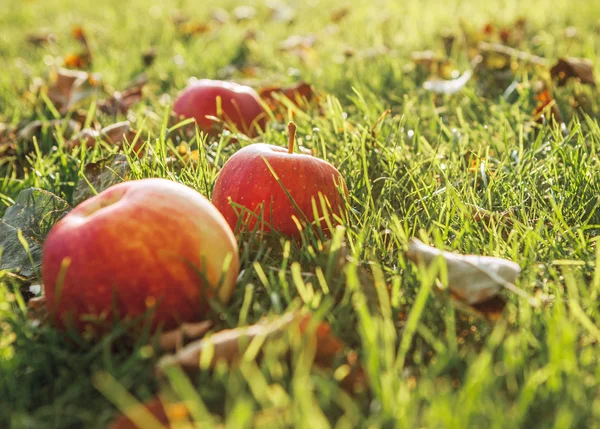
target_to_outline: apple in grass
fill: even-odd
[[[181,184],[163,179],[146,179],[126,182],[113,186],[79,205],[53,227],[43,247],[42,275],[46,302],[51,317],[59,328],[73,327],[83,332],[96,325],[101,331],[110,329],[115,320],[130,320],[148,314],[152,316],[152,327],[173,328],[182,323],[201,320],[208,308],[208,299],[215,297],[225,303],[231,298],[239,271],[238,249],[234,235],[222,215],[203,195]]]
[[[200,130],[213,135],[218,131],[215,121],[209,117],[216,117],[251,137],[258,135],[259,131],[265,128],[267,116],[261,104],[259,96],[255,90],[250,87],[232,82],[204,79],[200,79],[183,90],[174,103],[173,110],[177,117],[194,118]]]
[[[233,230],[237,232],[254,230],[258,228],[264,231],[275,230],[285,235],[298,238],[301,234],[301,224],[318,224],[326,234],[330,231],[330,225],[336,224],[346,213],[344,200],[348,192],[343,177],[335,167],[326,161],[310,155],[294,153],[296,126],[292,121],[288,126],[289,134],[288,148],[260,143],[249,145],[235,153],[224,165],[217,178],[213,191],[212,202],[221,212]]]

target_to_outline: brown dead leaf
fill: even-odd
[[[482,54],[495,54],[503,57],[508,61],[514,59],[526,63],[530,63],[539,66],[547,66],[547,60],[543,58],[533,54],[515,49],[501,44],[484,42],[483,41],[478,44],[479,49]]]
[[[157,53],[157,49],[156,47],[152,47],[147,49],[142,53],[142,60],[144,64],[146,67],[150,67],[154,62],[156,58]]]
[[[300,82],[293,85],[285,87],[273,86],[262,88],[259,92],[260,97],[266,102],[273,112],[277,112],[281,108],[286,108],[273,96],[276,94],[284,96],[293,102],[295,105],[300,106],[304,105],[312,100],[315,96],[314,88],[309,84],[305,82]]]
[[[66,143],[66,147],[71,150],[82,145],[86,145],[88,148],[92,148],[100,141],[104,141],[114,146],[122,147],[123,143],[126,141],[130,143],[132,142],[136,135],[136,131],[132,129],[129,121],[124,121],[105,127],[100,130],[88,129],[83,130],[72,138]]]
[[[79,69],[88,68],[92,63],[92,53],[85,32],[82,27],[77,26],[72,29],[72,35],[74,39],[78,41],[82,45],[83,49],[80,53],[71,53],[65,57],[65,66],[69,68],[75,69]]]
[[[320,322],[314,327],[312,316],[308,315],[303,315],[297,312],[291,312],[273,319],[264,319],[253,325],[220,331],[209,337],[193,342],[179,350],[175,354],[165,356],[159,360],[156,366],[156,372],[160,375],[171,366],[178,366],[189,373],[194,373],[200,370],[201,362],[212,368],[219,362],[225,362],[229,365],[234,365],[242,359],[245,352],[252,341],[260,341],[264,343],[282,338],[286,334],[294,335],[294,329],[305,336],[311,334],[308,338],[315,348],[315,364],[322,368],[331,368],[338,358],[343,357],[344,345],[339,338],[333,335],[331,327],[325,322]],[[360,387],[354,382],[364,381],[364,375],[357,360],[351,357],[351,360],[346,359],[346,364],[352,363],[351,370],[353,388]]]
[[[304,318],[298,313],[288,313],[273,320],[263,319],[254,325],[221,331],[207,338],[192,343],[179,350],[175,354],[166,356],[160,359],[156,367],[158,372],[162,373],[165,368],[176,364],[188,372],[198,372],[202,354],[207,352],[211,353],[209,365],[212,369],[218,361],[223,361],[230,365],[240,360],[250,341],[259,336],[265,340],[273,340],[281,337],[287,328],[293,324],[297,324]]]
[[[149,424],[146,419],[149,413],[159,424],[163,425],[163,428],[168,429],[184,424],[190,424],[190,413],[186,406],[181,402],[169,404],[165,404],[159,398],[155,398],[143,404],[138,403],[124,414],[119,416],[109,425],[107,429],[138,429],[140,428],[131,418],[139,422],[145,422]]]
[[[101,78],[99,74],[91,74],[84,71],[76,70],[70,70],[61,68],[52,71],[51,78],[51,83],[48,89],[48,96],[58,110],[63,114],[67,112],[77,104],[91,96],[98,91],[101,83]]]
[[[471,211],[475,220],[480,221],[488,225],[501,222],[509,226],[513,226],[514,224],[512,217],[514,210],[510,209],[503,212],[493,212],[474,205],[469,204],[465,204]]]
[[[247,21],[253,19],[256,15],[256,9],[251,6],[244,5],[236,7],[232,12],[232,15],[237,22]]]
[[[589,59],[581,58],[562,58],[551,68],[550,72],[552,77],[558,79],[558,86],[564,86],[570,78],[578,79],[582,83],[594,86],[596,85],[593,73],[593,64]]]
[[[187,323],[183,324],[177,329],[163,333],[159,339],[159,346],[162,351],[167,352],[172,352],[177,350],[191,341],[202,338],[213,326],[213,321],[203,321],[196,323]]]
[[[65,66],[70,69],[83,69],[88,68],[91,64],[91,60],[90,56],[83,53],[77,54],[68,54],[64,59]]]
[[[267,6],[271,12],[271,20],[278,22],[290,24],[295,20],[296,15],[296,11],[291,7],[285,3],[280,1],[275,0],[268,2]]]
[[[62,130],[62,136],[69,139],[72,135],[80,130],[80,124],[72,120],[60,119],[56,120],[46,121],[38,120],[30,122],[18,131],[17,138],[22,141],[27,142],[31,141],[33,137],[39,135],[43,129],[57,129]]]
[[[126,114],[133,105],[141,101],[143,94],[143,90],[148,81],[146,74],[141,74],[133,81],[129,87],[122,91],[114,91],[111,97],[98,103],[98,109],[102,112],[109,115]]]
[[[51,32],[41,31],[27,35],[27,42],[35,46],[41,46],[45,44],[51,44],[56,43],[57,39],[57,35]]]
[[[425,244],[413,238],[409,243],[409,247],[406,254],[407,258],[416,263],[428,266],[437,260],[444,260],[447,274],[441,275],[447,278],[447,286],[454,297],[470,307],[487,302],[496,296],[502,288],[506,288],[521,295],[526,295],[514,285],[521,269],[517,263],[504,259],[495,257],[474,255],[463,255],[439,250]]]
[[[280,44],[280,51],[291,52],[304,50],[308,50],[312,48],[316,42],[316,37],[312,35],[301,36],[299,35],[294,35],[284,40]]]
[[[346,5],[341,7],[340,7],[332,11],[330,15],[330,20],[335,23],[339,23],[340,22],[348,16],[350,15],[351,11],[351,10],[350,6]]]
[[[48,309],[45,302],[45,296],[41,296],[39,297],[34,297],[30,298],[26,305],[28,309],[27,314],[28,319],[35,325],[40,325],[46,323],[49,319],[49,314]]]
[[[563,123],[562,116],[559,109],[548,88],[543,88],[536,96],[538,104],[534,110],[533,114],[534,120],[540,124],[544,122],[544,119],[550,118],[554,119],[558,124]]]
[[[211,18],[212,20],[220,25],[223,25],[229,22],[230,18],[230,14],[225,10],[221,8],[216,8],[211,11]]]

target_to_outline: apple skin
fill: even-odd
[[[192,84],[182,91],[174,103],[173,110],[178,117],[195,118],[199,129],[211,135],[215,135],[215,122],[205,117],[208,116],[218,117],[227,123],[232,124],[240,131],[251,137],[257,136],[259,131],[265,129],[267,116],[260,102],[259,96],[255,90],[248,86],[238,84],[233,82],[203,79]],[[217,98],[221,99],[221,116],[217,110]]]
[[[99,331],[111,329],[116,313],[121,319],[130,320],[153,310],[152,327],[174,328],[182,323],[202,320],[208,306],[207,298],[215,296],[215,288],[223,278],[218,294],[220,300],[226,302],[231,298],[239,271],[238,247],[234,235],[219,211],[201,194],[181,184],[163,179],[144,179],[115,185],[79,205],[53,227],[43,247],[42,275],[49,314],[59,328],[73,327],[83,332],[93,326],[84,320],[89,317],[100,323]],[[222,276],[224,263],[230,257],[230,264],[226,274]],[[66,270],[60,266],[65,258],[70,259]]]
[[[234,231],[238,222],[238,214],[231,205],[230,201],[240,205],[257,214],[261,212],[261,207],[264,203],[263,216],[265,220],[264,231],[270,231],[270,225],[275,230],[285,235],[298,238],[301,232],[291,216],[295,216],[300,220],[304,219],[273,175],[265,161],[267,161],[293,199],[296,205],[311,223],[315,221],[312,203],[312,198],[316,201],[320,217],[323,213],[319,197],[319,191],[330,202],[331,212],[340,216],[345,213],[344,199],[337,188],[341,186],[345,194],[348,192],[343,178],[334,166],[323,160],[310,155],[290,153],[285,148],[261,143],[257,143],[245,147],[234,154],[224,165],[217,178],[213,191],[212,202],[221,212]],[[256,226],[257,220],[255,216],[247,215],[241,223],[242,229],[253,230]],[[321,220],[321,227],[326,234],[328,230],[325,222]],[[335,224],[334,218],[330,216],[331,221]]]

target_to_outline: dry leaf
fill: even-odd
[[[111,97],[98,103],[98,110],[109,115],[126,114],[131,107],[142,99],[144,86],[148,83],[148,78],[144,73],[135,78],[129,87],[122,91],[115,91]]]
[[[146,413],[150,413],[164,428],[168,429],[174,427],[181,427],[178,425],[190,423],[190,415],[186,406],[182,403],[164,404],[159,398],[155,398],[143,404],[138,403],[124,414],[119,416],[109,425],[107,429],[140,429],[128,416],[141,418]]]
[[[31,297],[27,303],[27,316],[30,321],[35,325],[40,325],[46,323],[49,319],[49,315],[48,308],[45,302],[45,296],[38,297]]]
[[[40,46],[45,44],[49,44],[56,43],[57,39],[56,34],[49,32],[44,32],[40,32],[34,33],[27,35],[27,42],[35,46]]]
[[[91,60],[89,56],[83,53],[78,54],[69,54],[65,57],[64,62],[66,67],[70,69],[79,69],[88,68],[91,64]]]
[[[465,303],[473,305],[485,302],[497,295],[502,287],[514,289],[514,284],[521,270],[517,263],[496,257],[473,255],[463,255],[439,250],[427,245],[416,239],[411,239],[406,256],[414,262],[429,265],[438,258],[442,257],[446,264],[448,287],[452,294]]]
[[[426,81],[423,85],[424,89],[428,90],[435,93],[444,94],[454,94],[458,92],[463,89],[472,76],[472,71],[468,70],[459,77],[455,79],[451,80],[447,80],[435,79]]]
[[[429,75],[444,75],[444,70],[449,67],[450,63],[448,59],[441,56],[432,51],[428,50],[429,51],[423,51],[415,52],[411,53],[411,58],[412,62],[426,74]]]
[[[581,58],[570,58],[562,59],[562,58],[550,69],[551,76],[558,79],[558,86],[564,86],[570,78],[574,78],[579,79],[581,83],[594,86],[596,85],[593,73],[593,64],[589,59]]]
[[[144,64],[146,67],[150,67],[154,62],[156,58],[157,53],[157,49],[156,47],[152,47],[147,49],[142,53],[142,60]]]
[[[186,344],[193,340],[196,340],[203,337],[213,326],[213,321],[203,321],[196,323],[184,323],[177,329],[163,333],[159,339],[159,346],[162,351],[169,352],[176,351]]]
[[[237,6],[232,12],[233,17],[234,17],[237,22],[240,22],[253,19],[256,15],[256,11],[254,7],[250,6]]]
[[[307,334],[312,321],[312,315],[302,315],[297,312],[291,312],[273,319],[264,319],[253,325],[220,331],[209,337],[193,342],[171,355],[165,356],[159,360],[156,366],[157,373],[161,374],[170,367],[175,365],[190,373],[200,371],[200,363],[205,353],[209,353],[209,365],[212,369],[218,362],[225,362],[230,365],[240,361],[249,345],[253,340],[258,338],[264,342],[272,341],[281,338],[292,329],[296,328],[302,334]],[[314,331],[309,331],[314,335],[309,338],[315,348],[315,364],[322,368],[331,368],[337,359],[343,356],[344,345],[340,339],[333,335],[331,327],[325,322],[320,322]],[[356,357],[351,354],[346,359],[346,363],[350,368],[346,382],[353,389],[358,389],[364,382],[364,374]]]
[[[309,84],[305,82],[300,82],[293,85],[285,87],[272,86],[263,88],[259,91],[259,95],[269,106],[273,112],[279,109],[277,108],[284,107],[274,96],[274,94],[282,95],[292,101],[295,105],[300,106],[312,100],[315,95],[313,87]]]
[[[276,22],[288,23],[288,24],[293,22],[296,16],[296,12],[293,8],[286,4],[279,1],[275,0],[267,2],[267,6],[271,11],[271,19]]]
[[[221,8],[216,8],[211,11],[211,19],[217,23],[221,25],[228,23],[230,18],[230,14],[225,10]]]
[[[335,23],[338,23],[348,16],[351,12],[351,10],[349,6],[343,6],[333,11],[332,12],[330,16],[330,20]]]
[[[105,127],[100,130],[88,129],[83,130],[72,138],[66,143],[66,147],[71,150],[83,144],[90,148],[94,147],[98,141],[105,141],[111,145],[121,147],[125,141],[131,143],[136,135],[136,131],[132,129],[129,121],[124,121]]]
[[[18,139],[26,142],[32,140],[34,136],[37,136],[45,128],[58,129],[62,130],[62,136],[69,139],[72,135],[80,130],[80,125],[77,121],[62,119],[56,119],[58,120],[45,121],[37,120],[29,123],[18,131],[17,135]]]
[[[84,71],[59,68],[53,71],[51,81],[52,83],[48,89],[48,96],[55,106],[63,114],[65,113],[78,103],[94,94],[98,89],[101,82],[101,78],[99,74],[91,74]]]
[[[504,57],[508,60],[515,59],[524,62],[530,63],[541,66],[546,66],[548,62],[544,58],[522,51],[500,44],[483,42],[480,42],[478,46],[481,53],[486,54],[490,53],[500,55]]]
[[[513,226],[514,222],[511,218],[514,212],[514,209],[510,209],[503,212],[492,212],[488,210],[482,208],[475,205],[465,204],[471,211],[475,220],[480,221],[486,224],[490,225],[493,223],[497,223],[502,222],[509,226]]]
[[[315,37],[311,35],[303,36],[297,35],[293,35],[286,39],[280,43],[280,50],[289,52],[301,50],[306,50],[311,49],[314,45],[316,41]]]
[[[543,123],[544,119],[544,115],[549,109],[550,117],[554,119],[558,124],[563,123],[562,116],[558,107],[550,92],[548,88],[545,88],[537,94],[536,97],[538,104],[534,110],[533,115],[534,119],[539,123]]]
[[[213,367],[217,362],[222,361],[232,364],[240,360],[245,350],[251,340],[257,337],[262,337],[266,340],[273,340],[281,337],[287,328],[294,323],[299,323],[303,317],[298,313],[288,313],[273,320],[263,319],[254,325],[221,331],[207,338],[191,343],[172,355],[163,357],[157,364],[157,369],[160,374],[168,366],[177,365],[189,372],[195,372],[199,370],[199,365],[202,354],[208,351],[212,353],[209,366]]]

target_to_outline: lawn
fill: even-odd
[[[231,302],[208,311],[212,332],[250,325],[267,316],[272,323],[296,310],[332,329],[317,341],[343,341],[343,353],[323,366],[311,337],[289,330],[257,351],[250,348],[233,365],[202,366],[188,375],[174,369],[160,378],[154,368],[162,353],[149,333],[134,335],[122,326],[94,341],[65,333],[31,314],[27,301],[40,293],[36,251],[0,228],[0,243],[12,243],[2,253],[0,275],[0,428],[105,428],[135,401],[146,402],[159,395],[165,401],[170,419],[188,415],[202,427],[271,427],[584,428],[600,426],[600,251],[596,237],[600,231],[599,92],[589,79],[600,63],[600,3],[588,0],[422,1],[249,1],[243,10],[236,1],[144,0],[4,0],[0,13],[0,215],[7,213],[23,189],[42,188],[74,206],[101,172],[116,168],[109,158],[120,151],[128,179],[160,177],[183,183],[210,198],[220,167],[240,148],[257,141],[286,146],[286,123],[293,119],[298,128],[298,144],[333,164],[344,176],[349,192],[347,217],[330,242],[316,236],[302,241],[242,235],[239,239],[241,273]],[[253,140],[240,134],[186,137],[169,116],[175,98],[192,77],[231,80],[259,88],[308,82],[314,90],[313,100],[296,104],[281,97],[265,132]],[[440,262],[427,267],[409,260],[406,254],[411,236],[446,251],[499,257],[517,262],[522,270],[514,287],[503,288],[495,299],[500,308],[474,307],[456,301],[444,290],[446,266]],[[71,148],[65,118],[101,128],[128,119],[139,143],[153,154],[138,159],[128,141],[122,148],[107,143]],[[101,75],[86,83],[97,89],[63,110],[47,91],[57,67],[69,66]],[[121,109],[101,108],[115,91],[134,87],[145,76],[141,99]],[[590,59],[591,69],[553,76],[550,67],[567,58]],[[364,375],[350,389],[342,380],[354,368],[361,367]],[[331,257],[343,242],[347,258]]]

